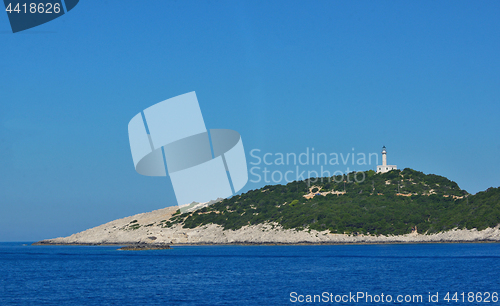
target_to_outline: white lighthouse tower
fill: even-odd
[[[395,165],[387,165],[387,153],[386,148],[387,147],[383,146],[382,151],[382,165],[378,165],[377,168],[377,173],[384,173],[393,170],[397,170],[397,166]]]

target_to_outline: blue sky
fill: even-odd
[[[196,91],[207,128],[236,129],[242,136],[248,163],[256,161],[249,154],[254,148],[263,153],[302,153],[308,149],[328,153],[380,153],[382,145],[388,146],[388,163],[449,177],[472,194],[500,184],[500,120],[500,2],[468,1],[166,1],[104,1],[82,1],[68,14],[35,28],[12,35],[6,13],[0,14],[0,241],[31,241],[67,235],[122,217],[174,205],[175,196],[168,178],[146,177],[135,173],[128,143],[127,124],[134,115],[157,102],[191,91]],[[294,167],[269,165],[270,171],[285,171]],[[249,182],[242,191],[258,188],[266,184]],[[329,171],[346,171],[346,164],[329,167]],[[376,165],[356,165],[355,170],[374,169]]]

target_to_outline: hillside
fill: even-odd
[[[442,176],[426,174],[408,168],[403,170],[395,170],[382,174],[377,174],[373,171],[364,171],[365,179],[361,181],[362,175],[358,174],[358,183],[352,176],[334,177],[328,183],[328,178],[320,179],[316,183],[304,181],[292,182],[286,185],[265,186],[264,188],[233,197],[191,213],[177,214],[162,225],[167,226],[182,223],[184,228],[192,228],[211,223],[220,225],[227,229],[238,229],[246,225],[253,225],[273,222],[287,229],[327,231],[335,233],[378,235],[398,235],[410,233],[416,230],[420,233],[434,233],[449,230],[454,228],[465,229],[494,227],[500,223],[500,188],[492,188],[474,195],[469,194],[455,183]]]
[[[181,214],[176,206],[169,207],[116,220],[67,237],[44,240],[38,244],[215,244],[248,243],[258,244],[269,243],[359,243],[500,241],[500,188],[494,188],[472,195],[461,189],[456,183],[438,175],[427,175],[411,169],[403,169],[380,174],[370,171],[364,172],[365,180],[354,181],[352,176],[336,177],[329,182],[325,179],[314,182],[302,181],[281,185],[268,186],[226,199],[193,212]]]

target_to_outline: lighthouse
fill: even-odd
[[[383,146],[382,151],[382,165],[378,165],[377,168],[377,173],[384,173],[393,170],[397,170],[397,166],[395,165],[387,165],[387,151],[385,146]]]

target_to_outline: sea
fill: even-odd
[[[500,305],[500,243],[347,245],[305,245],[285,246],[281,245],[245,246],[177,246],[165,250],[124,251],[115,246],[32,246],[30,242],[0,243],[0,305],[292,305]]]

